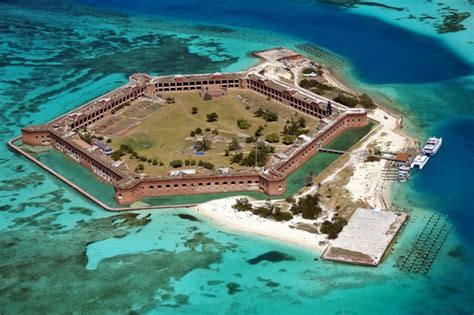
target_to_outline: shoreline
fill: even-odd
[[[300,229],[289,227],[293,224],[302,223],[308,223],[312,221],[296,217],[289,221],[285,221],[279,222],[257,216],[249,212],[239,212],[233,209],[232,206],[237,198],[248,198],[254,204],[261,204],[261,201],[252,200],[246,196],[242,195],[213,200],[191,208],[192,210],[205,216],[211,220],[217,227],[226,229],[232,232],[240,232],[249,235],[253,235],[267,239],[277,241],[283,241],[284,243],[308,250],[319,255],[325,250],[326,245],[319,245],[319,241],[326,241],[326,235],[307,232]]]

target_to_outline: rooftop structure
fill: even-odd
[[[374,266],[378,265],[383,258],[384,254],[399,230],[407,218],[407,214],[377,209],[370,209],[358,208],[354,213],[348,223],[339,234],[336,240],[332,241],[323,254],[323,259],[365,265]]]

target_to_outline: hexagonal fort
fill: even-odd
[[[90,170],[102,180],[114,185],[116,201],[121,204],[129,204],[144,197],[240,191],[261,191],[269,195],[282,195],[285,190],[285,178],[336,137],[349,128],[365,127],[368,123],[366,111],[362,109],[350,109],[296,86],[266,76],[264,71],[252,69],[246,72],[164,76],[151,77],[145,74],[135,74],[130,77],[129,83],[86,104],[44,125],[26,127],[22,129],[22,140],[24,144],[34,146],[51,146]]]

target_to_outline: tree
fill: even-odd
[[[236,203],[231,207],[238,211],[249,211],[253,209],[252,205],[247,198],[238,198],[240,199],[236,199]]]
[[[228,150],[229,151],[233,151],[240,150],[241,148],[241,146],[238,141],[236,137],[232,138],[231,143],[229,143]]]
[[[248,129],[252,126],[251,125],[247,120],[243,119],[238,119],[237,122],[238,127],[241,129]]]
[[[117,151],[112,152],[111,157],[114,161],[120,160],[120,159],[122,152],[119,150],[115,150]]]
[[[265,138],[265,140],[271,143],[275,143],[279,142],[280,139],[278,135],[279,134],[273,133],[268,135]]]
[[[246,139],[246,143],[252,143],[256,141],[254,137],[247,137]]]
[[[213,112],[214,113],[207,114],[206,117],[208,122],[214,122],[218,120],[218,116],[217,113]]]
[[[298,214],[302,214],[302,217],[306,219],[315,219],[319,216],[322,211],[321,207],[319,205],[319,195],[308,195],[298,200],[298,202],[291,207],[290,210],[294,215]]]
[[[183,163],[183,161],[181,160],[174,160],[170,162],[170,166],[174,167],[172,168],[177,168],[182,167]]]
[[[195,134],[202,134],[202,129],[198,127],[198,128],[195,129]]]
[[[360,96],[360,102],[364,108],[371,109],[375,108],[376,106],[372,99],[366,94],[365,93]]]
[[[198,151],[206,151],[210,149],[211,147],[210,141],[205,137],[203,139],[196,142],[194,146],[197,152]]]
[[[194,115],[198,113],[198,107],[192,107],[192,109],[191,113]]]
[[[349,107],[355,107],[358,105],[358,101],[356,98],[348,96],[342,94],[338,94],[333,100],[339,103],[340,103]]]
[[[284,137],[283,135],[282,141],[284,144],[289,145],[293,143],[294,143],[295,139],[295,137],[291,135],[285,135]]]
[[[263,135],[264,126],[263,128],[263,126],[259,126],[255,132],[255,137],[257,138]]]
[[[235,164],[237,164],[241,162],[243,158],[243,156],[244,156],[242,152],[237,152],[231,156],[230,159],[231,164],[237,163]]]
[[[342,230],[347,223],[347,219],[346,221],[345,219],[340,217],[336,217],[333,221],[333,222],[327,220],[322,223],[320,230],[320,232],[324,234],[328,234],[328,238],[331,239],[335,239]]]
[[[190,132],[190,136],[193,137],[196,135],[195,131],[193,130]]]
[[[266,111],[266,112],[263,117],[266,120],[264,121],[271,122],[279,120],[277,119],[279,118],[277,113],[272,111]]]
[[[304,117],[300,117],[298,121],[298,127],[301,128],[306,128],[306,119]]]

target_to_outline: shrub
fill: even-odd
[[[192,109],[191,113],[194,115],[198,113],[198,108],[196,107],[192,107]]]
[[[218,116],[217,113],[213,112],[214,113],[207,114],[206,117],[208,122],[214,122],[218,120]]]
[[[232,138],[231,143],[229,143],[228,147],[228,151],[233,151],[240,150],[241,148],[241,146],[238,141],[236,137]]]
[[[195,129],[195,134],[202,134],[202,129],[198,127],[198,128]]]
[[[368,95],[364,93],[360,97],[360,102],[363,107],[368,109],[372,109],[376,107],[375,103],[373,101]]]
[[[302,217],[306,219],[316,219],[322,211],[321,207],[319,205],[319,199],[318,195],[308,195],[298,200],[298,203],[294,204],[289,210],[294,214],[302,214]]]
[[[190,132],[190,136],[193,137],[196,135],[195,131],[193,130]]]
[[[275,220],[278,221],[288,221],[292,219],[293,217],[292,213],[290,212],[284,212],[278,211],[274,216]]]
[[[185,165],[188,166],[190,165],[191,161],[188,159],[187,158],[184,162]]]
[[[203,100],[207,101],[212,100],[212,96],[208,93],[207,93],[203,96]]]
[[[174,160],[170,162],[170,166],[174,167],[172,168],[177,168],[182,167],[183,163],[182,160]]]
[[[246,139],[246,143],[251,143],[255,142],[255,138],[253,137],[247,137]]]
[[[110,138],[106,140],[106,143],[112,143],[112,139]]]
[[[210,132],[211,130],[208,126],[205,130],[206,132]]]
[[[103,136],[99,136],[96,138],[100,141],[101,141],[105,138]]]
[[[253,208],[251,204],[247,198],[238,198],[240,199],[236,199],[236,203],[231,207],[238,211],[249,211]]]
[[[190,166],[191,165],[193,166],[196,165],[196,160],[191,160]]]
[[[290,135],[285,135],[284,137],[283,135],[282,141],[284,144],[289,145],[293,143],[294,143],[294,142],[296,138],[294,136]]]
[[[356,107],[358,103],[358,101],[356,98],[348,96],[342,94],[338,94],[333,100],[349,107]]]
[[[259,126],[255,132],[255,137],[257,138],[263,135],[263,133],[264,127],[260,126]]]
[[[152,160],[152,165],[158,165],[158,161],[155,159]]]
[[[280,141],[280,139],[278,135],[279,134],[273,133],[268,135],[265,138],[265,140],[271,143],[276,143]]]
[[[294,204],[296,201],[294,197],[293,196],[289,196],[284,200],[287,202],[291,204]]]
[[[238,119],[237,122],[238,127],[241,129],[248,129],[252,126],[251,125],[247,120],[243,119]]]
[[[152,159],[149,158],[147,161],[147,163],[152,163]]]
[[[117,151],[112,152],[111,157],[114,161],[120,160],[121,154],[122,152],[119,150],[115,150]]]
[[[201,160],[198,162],[198,166],[204,167],[205,168],[211,170],[215,167],[214,166],[212,163],[208,162],[206,162]]]
[[[237,164],[241,162],[243,158],[243,156],[244,156],[242,152],[238,152],[234,154],[230,157],[230,160],[231,164],[237,163],[235,164]]]
[[[141,156],[140,159],[140,161],[145,162],[147,161],[147,158],[145,156]]]
[[[333,218],[333,222],[331,222],[327,220],[322,223],[320,230],[321,233],[326,234],[327,234],[329,239],[333,239],[337,238],[338,234],[342,231],[343,227],[347,224],[347,221],[343,218],[338,217],[334,219]]]
[[[211,147],[211,145],[208,139],[204,137],[202,140],[197,141],[194,145],[195,150],[200,151],[206,151],[210,149]]]
[[[214,135],[218,135],[219,133],[217,129],[213,129],[215,130],[212,130],[212,134]]]

